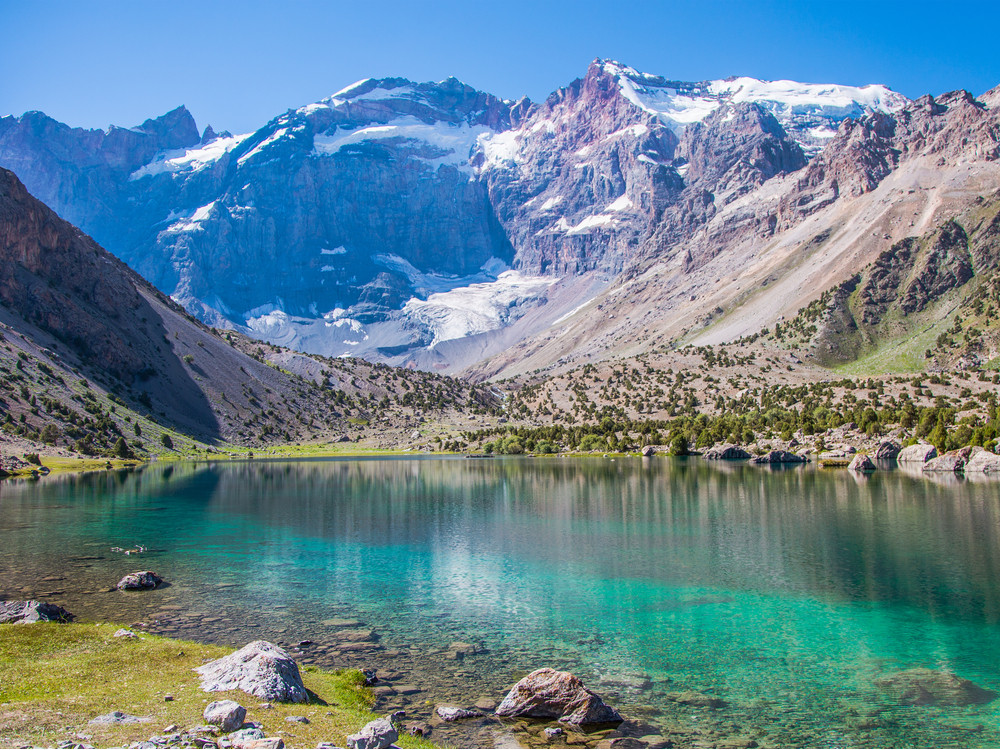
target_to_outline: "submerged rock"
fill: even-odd
[[[710,460],[745,460],[751,457],[750,453],[738,445],[732,444],[725,444],[712,447],[703,454],[703,458]]]
[[[613,708],[607,705],[598,695],[587,689],[577,677],[567,672],[562,672],[549,668],[543,668],[534,671],[514,685],[495,712],[497,716],[543,718],[556,718],[564,722],[578,725],[602,723],[618,723],[623,720],[620,714]]]
[[[164,581],[157,574],[151,571],[138,571],[124,576],[118,583],[116,588],[120,590],[139,590],[154,589]]]
[[[937,456],[937,449],[932,445],[923,443],[919,443],[902,449],[897,457],[897,461],[901,463],[924,463]]]
[[[223,732],[233,732],[241,728],[246,718],[246,709],[234,701],[230,700],[211,702],[203,711],[203,717],[206,723],[219,726]]]
[[[11,600],[7,601],[0,601],[0,624],[9,623],[28,624],[43,621],[68,622],[75,617],[70,612],[56,605],[34,600],[22,601]]]
[[[347,736],[347,747],[363,749],[376,748],[389,748],[398,740],[398,731],[388,718],[380,718],[370,722],[355,734]]]
[[[673,702],[690,706],[715,709],[724,707],[726,705],[724,701],[717,697],[691,690],[688,691],[668,693],[666,697]]]
[[[441,705],[436,707],[435,711],[442,720],[449,722],[472,718],[482,717],[482,713],[477,710],[471,710],[455,706]]]
[[[865,454],[857,454],[851,461],[848,467],[849,470],[865,473],[870,473],[876,471],[876,466],[872,460]]]
[[[298,703],[305,702],[308,698],[297,664],[282,648],[263,640],[252,642],[230,655],[208,663],[194,670],[202,676],[201,689],[211,693],[238,689],[266,700],[294,702]]]
[[[895,673],[875,681],[875,686],[892,696],[904,705],[919,706],[962,706],[989,703],[998,697],[998,693],[979,686],[948,671],[922,668],[914,668]]]

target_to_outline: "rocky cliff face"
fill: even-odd
[[[662,259],[685,272],[708,263],[738,235],[768,235],[794,225],[844,195],[873,190],[911,149],[946,148],[955,134],[942,128],[939,110],[966,112],[967,127],[982,104],[957,97],[913,105],[884,87],[820,86],[739,78],[690,84],[645,74],[613,61],[595,60],[585,75],[538,104],[502,101],[451,79],[431,85],[390,78],[364,80],[320,102],[287,112],[251,134],[197,133],[189,114],[181,109],[134,129],[87,131],[67,128],[38,113],[0,120],[0,164],[11,167],[38,193],[201,319],[301,349],[331,355],[356,354],[395,363],[456,370],[548,329],[623,273]]]

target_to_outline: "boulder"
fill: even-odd
[[[998,693],[979,686],[948,671],[922,668],[914,668],[891,674],[875,681],[876,687],[892,696],[902,705],[919,706],[963,706],[988,703],[997,698]]]
[[[959,472],[963,470],[966,461],[959,455],[950,453],[930,460],[923,465],[923,472]]]
[[[41,621],[68,622],[75,617],[71,613],[56,605],[34,600],[24,601],[12,600],[8,601],[0,601],[0,624],[7,623],[29,624]]]
[[[394,745],[398,738],[398,731],[388,718],[381,718],[370,722],[355,734],[347,736],[347,747],[363,749],[374,748],[388,748]]]
[[[714,446],[708,450],[703,454],[703,458],[710,460],[745,460],[751,457],[750,453],[738,445],[732,444],[724,444],[722,445]]]
[[[118,583],[116,587],[119,590],[139,590],[154,589],[164,581],[157,574],[151,571],[138,571],[124,576]]]
[[[229,700],[210,702],[203,712],[203,717],[207,724],[219,726],[223,732],[234,732],[242,727],[246,717],[246,709],[234,701]]]
[[[857,454],[851,461],[848,467],[849,470],[864,473],[870,473],[876,471],[876,466],[872,460],[865,454]]]
[[[543,668],[534,671],[514,685],[496,710],[496,716],[511,717],[555,718],[567,723],[579,725],[602,723],[620,723],[623,719],[617,711],[603,702],[599,696],[586,688],[577,676],[549,668]]]
[[[887,440],[879,444],[875,452],[875,460],[888,460],[897,459],[902,449],[901,445],[895,441]]]
[[[782,450],[772,450],[763,455],[753,458],[751,463],[760,464],[804,463],[807,460],[801,455]]]
[[[242,747],[248,750],[280,750],[285,747],[283,739],[279,737],[271,737],[244,741]]]
[[[308,696],[295,661],[281,648],[267,641],[254,641],[230,655],[195,668],[202,678],[201,689],[210,692],[214,692],[238,689],[268,701],[306,702]]]
[[[983,450],[973,454],[964,467],[965,473],[993,473],[1000,474],[1000,456],[987,450]]]
[[[645,457],[649,457],[655,455],[656,451],[651,445],[647,445],[642,448],[641,455]]]
[[[896,460],[901,463],[925,463],[937,456],[937,449],[932,445],[924,443],[919,443],[903,448],[899,453]]]
[[[133,631],[125,628],[121,628],[116,631],[113,635],[114,638],[137,639],[138,635]]]

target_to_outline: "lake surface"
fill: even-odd
[[[757,743],[770,746],[1000,746],[1000,701],[967,707],[903,706],[875,685],[880,678],[913,667],[949,670],[986,688],[1000,691],[1000,483],[928,479],[894,470],[863,478],[810,466],[784,469],[677,459],[450,459],[433,458],[159,465],[136,471],[0,483],[0,597],[38,597],[63,605],[83,619],[146,623],[152,632],[232,644],[264,637],[290,646],[311,639],[295,658],[325,665],[379,667],[383,680],[382,708],[404,707],[412,718],[426,718],[437,701],[470,705],[482,696],[499,700],[518,677],[539,666],[569,669],[633,720],[631,734],[664,734],[678,744]],[[463,728],[441,727],[434,735],[438,742],[486,744],[500,737],[496,725],[474,722]],[[172,584],[149,593],[108,592],[123,574],[148,567]],[[686,690],[719,697],[726,705],[712,710],[676,701]],[[481,646],[486,653],[456,655],[454,641]],[[150,551],[131,557],[109,550],[142,544]]]

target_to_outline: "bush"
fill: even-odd
[[[54,424],[48,423],[43,428],[40,434],[41,441],[48,445],[54,445],[58,440],[61,435],[60,430]]]
[[[579,450],[584,452],[588,451],[603,450],[607,450],[607,442],[602,436],[591,434],[587,434],[581,441],[579,445]]]
[[[172,439],[169,434],[163,433],[161,437],[161,441],[163,446],[169,450],[173,450],[174,446]]]
[[[28,463],[36,465],[41,465],[40,456],[36,453],[28,453],[24,454],[24,458]]]
[[[124,459],[130,459],[134,458],[134,454],[123,437],[119,437],[113,447],[112,452],[114,456]]]
[[[676,456],[686,456],[689,452],[688,440],[686,435],[682,433],[678,433],[671,441],[670,446],[670,454]]]

